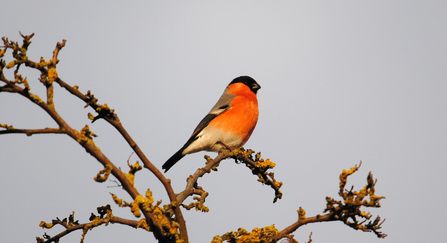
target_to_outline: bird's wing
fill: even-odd
[[[201,121],[195,129],[189,140],[192,140],[191,142],[195,140],[197,135],[215,118],[231,108],[230,104],[233,99],[236,96],[225,92],[224,93],[215,105],[210,111]]]

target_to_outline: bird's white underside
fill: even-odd
[[[237,136],[229,132],[225,132],[220,129],[207,127],[198,134],[198,138],[185,149],[182,154],[184,155],[200,151],[200,150],[213,151],[217,152],[223,149],[225,147],[221,144],[217,142],[223,143],[228,146],[232,148],[239,148],[242,144],[242,140],[240,136]]]

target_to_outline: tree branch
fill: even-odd
[[[267,172],[276,165],[268,159],[262,160],[259,152],[253,157],[254,151],[241,148],[232,151],[226,150],[221,151],[216,158],[212,159],[206,155],[207,164],[188,177],[185,189],[176,195],[169,181],[159,169],[152,164],[126,130],[113,110],[109,108],[107,104],[100,105],[97,98],[89,91],[85,94],[79,91],[79,87],[69,85],[59,78],[56,68],[59,61],[57,58],[60,51],[65,45],[66,41],[58,42],[50,61],[46,62],[42,57],[39,63],[31,61],[26,54],[34,34],[27,36],[21,34],[23,38],[22,46],[3,37],[4,48],[0,50],[0,59],[4,56],[7,49],[11,49],[14,60],[6,64],[5,60],[0,60],[0,80],[6,84],[0,87],[0,92],[16,93],[28,99],[43,109],[57,124],[59,128],[23,129],[17,129],[10,125],[0,124],[5,129],[0,131],[0,135],[4,134],[21,133],[30,136],[34,134],[66,134],[76,141],[104,167],[94,179],[99,182],[106,181],[111,173],[116,177],[125,191],[131,196],[134,201],[128,203],[113,195],[114,200],[120,207],[130,207],[136,218],[141,216],[140,209],[145,217],[139,221],[120,218],[112,215],[110,206],[97,208],[100,216],[92,215],[91,223],[81,224],[74,220],[74,213],[67,219],[61,220],[57,219],[48,224],[42,221],[41,226],[45,228],[50,228],[57,224],[66,227],[64,231],[53,237],[46,235],[42,238],[38,238],[38,242],[58,242],[61,237],[79,229],[83,230],[81,243],[89,230],[102,224],[115,223],[123,224],[136,228],[141,227],[152,232],[159,242],[171,242],[180,240],[184,243],[188,243],[188,234],[185,221],[180,206],[189,209],[194,208],[204,211],[209,209],[203,205],[208,193],[198,185],[198,179],[212,170],[216,170],[221,161],[230,157],[246,165],[258,179],[262,183],[270,186],[275,192],[274,202],[281,198],[282,194],[280,190],[282,183],[275,180],[273,172]],[[338,194],[343,200],[336,200],[330,197],[326,197],[327,205],[322,214],[307,218],[304,210],[300,207],[298,211],[298,220],[280,232],[272,225],[260,229],[256,228],[249,232],[244,229],[240,229],[236,232],[230,232],[214,238],[212,242],[221,242],[225,240],[229,242],[262,242],[276,242],[286,237],[290,242],[297,242],[291,234],[303,225],[319,222],[340,221],[354,229],[374,233],[380,238],[385,238],[386,234],[379,231],[384,221],[378,215],[375,220],[370,220],[372,216],[367,212],[361,211],[361,207],[380,207],[379,201],[385,197],[375,196],[375,186],[376,182],[370,172],[367,178],[367,184],[361,191],[354,191],[352,187],[349,191],[345,189],[348,177],[359,169],[360,165],[342,172],[340,176],[340,189]],[[141,160],[145,168],[152,172],[164,187],[171,203],[161,207],[161,200],[154,204],[152,193],[148,188],[144,198],[134,186],[135,173],[142,169],[138,162],[133,165],[128,164],[130,169],[128,174],[124,173],[109,160],[94,143],[93,139],[96,135],[90,130],[88,125],[78,131],[70,127],[55,109],[53,98],[54,94],[54,81],[63,88],[86,103],[85,108],[89,106],[97,112],[96,117],[89,113],[88,117],[94,122],[99,119],[104,119],[118,131]],[[17,72],[22,64],[40,71],[40,82],[46,87],[46,101],[31,93],[28,81]],[[15,67],[13,80],[8,80],[3,73],[5,68],[10,69]],[[193,199],[197,201],[188,205],[181,204],[191,195],[199,195]]]
[[[95,145],[92,138],[93,134],[86,125],[80,132],[71,128],[57,112],[52,101],[53,93],[52,82],[59,79],[56,71],[57,57],[60,50],[65,44],[65,40],[61,43],[57,43],[55,51],[53,53],[53,59],[49,62],[45,62],[42,57],[39,63],[34,62],[28,59],[26,52],[28,47],[31,42],[29,41],[33,35],[27,36],[22,36],[24,39],[24,44],[20,47],[18,43],[10,42],[4,37],[5,50],[9,48],[13,49],[13,57],[16,59],[6,65],[4,61],[0,61],[0,79],[7,84],[0,88],[0,92],[8,92],[17,93],[25,97],[39,106],[56,122],[61,130],[80,144],[90,154],[100,162],[106,168],[111,168],[111,172],[120,182],[124,188],[134,200],[140,195],[136,189],[120,169],[115,166]],[[22,64],[37,69],[41,72],[41,76],[40,80],[47,88],[47,102],[43,102],[38,96],[29,92],[29,87],[22,88],[18,86],[19,82],[12,82],[6,79],[3,73],[3,68],[13,68]],[[155,216],[143,209],[142,210],[156,238],[163,238],[162,230],[155,219]],[[17,67],[15,74],[17,80],[17,77]]]
[[[187,183],[185,189],[177,195],[177,199],[181,204],[188,197],[194,194],[198,194],[200,193],[196,192],[194,188],[197,183],[198,179],[204,175],[206,173],[210,173],[212,168],[213,168],[217,165],[223,160],[229,158],[232,154],[227,150],[222,150],[215,159],[211,160],[212,159],[208,160],[207,164],[203,168],[199,168],[195,173],[187,178]]]
[[[53,128],[33,129],[16,129],[11,126],[9,126],[5,124],[0,124],[0,127],[3,127],[7,129],[8,130],[2,130],[0,131],[0,135],[4,134],[17,133],[25,134],[28,136],[30,136],[34,134],[65,134],[64,130],[59,128]]]
[[[257,175],[260,182],[269,186],[275,191],[275,197],[273,201],[275,203],[277,200],[282,198],[282,193],[280,189],[283,184],[282,182],[277,182],[274,177],[274,173],[266,171],[275,167],[276,165],[268,159],[265,160],[261,159],[261,155],[260,152],[256,154],[255,158],[251,155],[255,152],[252,150],[244,150],[242,147],[242,151],[235,154],[233,157],[245,164],[249,168],[251,169],[253,175]]]
[[[313,217],[306,218],[306,213],[301,207],[298,211],[298,221],[281,231],[277,238],[278,240],[290,234],[302,226],[311,223],[337,221],[341,221],[348,226],[354,229],[366,232],[372,232],[376,234],[378,238],[385,238],[387,235],[379,231],[382,225],[385,220],[381,221],[378,215],[375,220],[367,222],[372,216],[367,212],[362,211],[360,207],[380,207],[379,201],[386,197],[375,196],[375,182],[370,171],[367,177],[367,185],[361,190],[359,192],[353,191],[354,186],[348,192],[345,188],[347,182],[347,178],[354,173],[361,167],[361,160],[359,165],[354,167],[347,171],[345,169],[340,175],[340,187],[339,194],[343,199],[339,201],[329,197],[326,197],[327,205],[325,210],[326,214]],[[364,219],[361,223],[357,218]]]
[[[228,158],[234,158],[237,163],[240,162],[244,163],[249,168],[250,168],[253,174],[259,177],[258,181],[269,186],[275,190],[275,197],[274,202],[282,197],[282,192],[278,189],[282,186],[282,182],[277,182],[274,178],[274,173],[266,171],[276,166],[269,159],[265,160],[261,159],[260,153],[256,154],[255,158],[251,155],[255,152],[252,150],[246,150],[242,147],[231,151],[225,149],[221,151],[215,159],[212,159],[208,156],[204,156],[207,160],[205,167],[197,169],[195,173],[187,178],[187,183],[185,189],[181,192],[177,194],[177,200],[181,203],[185,201],[187,197],[194,195],[201,196],[192,198],[197,201],[186,205],[181,205],[187,209],[195,208],[208,213],[208,208],[203,205],[208,194],[203,188],[198,185],[198,179],[206,173],[210,173],[212,170],[216,170],[221,161]]]
[[[85,95],[80,92],[77,86],[70,86],[61,79],[57,77],[56,81],[59,85],[75,96],[86,102],[86,107],[89,106],[93,108],[99,114],[94,118],[90,113],[89,116],[93,122],[101,118],[105,120],[114,127],[119,132],[143,163],[145,168],[149,169],[163,185],[169,197],[171,204],[178,205],[176,196],[170,182],[157,167],[153,165],[145,155],[137,144],[128,133],[120,121],[118,115],[105,104],[100,106],[97,102],[98,100],[89,90],[86,95]],[[174,207],[173,209],[176,216],[176,220],[181,225],[179,226],[181,238],[187,243],[188,235],[185,221],[182,213],[179,207]]]
[[[141,221],[125,219],[120,217],[114,216],[109,205],[101,207],[98,207],[97,210],[100,215],[98,216],[92,213],[90,217],[90,223],[79,224],[77,219],[75,222],[74,216],[74,212],[67,218],[61,220],[58,218],[54,219],[51,223],[46,223],[42,221],[39,225],[43,228],[49,229],[57,225],[64,226],[65,230],[56,235],[52,237],[46,234],[43,237],[45,238],[36,237],[38,243],[44,243],[59,242],[59,239],[69,234],[78,230],[82,230],[83,232],[81,242],[83,242],[86,234],[92,229],[101,225],[106,225],[106,227],[109,223],[116,224],[114,223],[126,225],[135,228],[141,228],[145,229]]]
[[[380,207],[379,201],[385,197],[375,196],[375,182],[370,171],[368,175],[367,180],[367,185],[360,191],[353,191],[352,187],[350,191],[345,190],[347,178],[359,169],[361,162],[360,165],[354,167],[347,171],[344,169],[340,176],[340,189],[339,194],[343,200],[337,201],[329,197],[326,198],[327,204],[324,215],[317,215],[313,217],[306,217],[306,212],[300,207],[298,211],[298,220],[281,231],[277,230],[274,225],[265,227],[260,229],[256,228],[250,232],[241,228],[237,231],[228,232],[221,236],[214,236],[212,243],[220,243],[224,241],[231,242],[277,242],[285,237],[291,242],[297,242],[291,234],[303,225],[322,222],[339,221],[352,228],[358,230],[375,233],[378,238],[385,238],[387,235],[379,231],[384,221],[381,221],[378,215],[375,220],[368,221],[372,216],[367,212],[361,211],[361,207]],[[358,218],[363,219],[360,223]]]

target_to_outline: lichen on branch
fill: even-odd
[[[68,234],[78,230],[82,230],[81,243],[84,242],[85,237],[88,232],[93,229],[99,226],[104,225],[106,226],[110,223],[114,224],[116,223],[129,226],[137,229],[142,228],[148,230],[146,222],[126,219],[114,216],[110,205],[106,205],[97,208],[98,215],[92,212],[89,218],[90,222],[81,224],[80,225],[79,220],[75,220],[74,216],[75,212],[71,213],[68,218],[61,219],[57,218],[52,220],[50,224],[43,221],[38,225],[41,227],[47,229],[51,229],[57,225],[61,225],[65,230],[55,236],[51,236],[46,233],[41,237],[36,237],[37,243],[44,243],[59,242],[60,238],[61,238]]]
[[[298,215],[298,220],[294,223],[279,232],[272,230],[271,225],[261,229],[255,228],[250,234],[244,229],[240,229],[235,232],[230,232],[226,233],[221,236],[215,236],[212,243],[229,242],[278,242],[282,239],[286,239],[290,242],[297,242],[292,233],[302,226],[307,224],[321,222],[340,221],[352,228],[358,230],[375,233],[378,238],[384,238],[388,236],[380,231],[382,225],[385,220],[381,221],[379,215],[373,220],[369,219],[373,216],[368,212],[362,211],[362,207],[380,207],[379,201],[385,197],[375,195],[375,186],[377,181],[373,179],[371,171],[367,177],[367,184],[361,191],[354,191],[353,187],[348,192],[345,188],[349,176],[356,172],[360,168],[361,162],[360,165],[354,167],[347,171],[345,169],[340,175],[340,184],[339,194],[342,200],[338,200],[328,197],[326,198],[327,204],[323,215],[318,215],[311,217],[307,217],[304,209],[300,207],[297,211]],[[256,233],[259,232],[265,232],[267,228],[272,233],[266,234]],[[249,237],[250,241],[244,241]],[[361,222],[359,219],[363,219]]]
[[[273,202],[275,203],[277,200],[282,198],[282,193],[280,189],[283,184],[284,183],[276,181],[275,177],[273,172],[268,172],[269,169],[272,169],[277,165],[268,159],[265,160],[261,158],[261,153],[259,152],[253,156],[254,151],[250,149],[246,150],[242,147],[239,149],[232,151],[232,158],[245,164],[252,172],[252,174],[258,176],[258,181],[262,183],[271,187],[275,192],[275,196]]]
[[[121,207],[129,207],[132,214],[141,220],[130,220],[114,216],[109,205],[97,208],[99,216],[92,214],[89,223],[80,224],[74,217],[74,212],[66,219],[61,220],[57,218],[49,223],[41,222],[40,226],[47,229],[60,225],[64,227],[64,231],[53,237],[45,234],[43,238],[37,238],[37,242],[58,242],[61,237],[76,230],[83,230],[81,243],[88,231],[100,225],[111,223],[118,223],[151,231],[159,242],[188,243],[188,233],[181,209],[185,208],[205,212],[209,210],[204,204],[208,194],[198,183],[199,178],[216,170],[223,160],[232,158],[239,164],[245,164],[261,183],[270,186],[275,192],[274,202],[283,197],[280,189],[283,184],[277,181],[271,171],[277,165],[269,159],[262,159],[261,154],[245,148],[221,151],[215,159],[206,156],[206,165],[187,178],[187,183],[184,190],[176,194],[169,179],[149,160],[123,126],[114,110],[106,104],[99,104],[97,98],[89,91],[82,93],[77,85],[72,86],[64,82],[57,70],[58,54],[67,41],[58,42],[50,60],[46,61],[43,57],[37,62],[30,60],[27,55],[33,34],[27,36],[22,34],[23,44],[2,38],[4,46],[0,48],[0,58],[3,58],[7,50],[12,50],[13,61],[0,60],[0,82],[5,83],[0,88],[0,92],[14,93],[22,96],[40,107],[56,122],[57,126],[53,128],[29,129],[19,129],[7,124],[0,124],[0,134],[22,133],[30,136],[34,134],[65,134],[76,141],[104,167],[94,179],[99,182],[105,182],[111,174],[119,181],[119,185],[129,194],[133,201],[127,202],[112,194],[114,202]],[[348,177],[357,171],[360,166],[356,166],[341,173],[338,194],[342,199],[326,198],[326,207],[321,215],[308,217],[305,210],[299,206],[297,221],[279,232],[273,225],[262,228],[255,228],[250,232],[242,228],[214,238],[212,242],[277,242],[282,239],[292,242],[297,242],[292,235],[298,228],[309,223],[339,221],[354,229],[375,233],[380,239],[387,236],[380,231],[383,222],[378,215],[374,220],[371,214],[365,211],[364,207],[380,207],[380,200],[385,198],[376,194],[375,186],[377,182],[369,172],[367,183],[361,190],[355,191],[353,186],[350,190],[345,189]],[[73,128],[60,116],[55,107],[53,99],[55,91],[54,82],[71,94],[85,102],[85,108],[91,107],[97,115],[87,114],[92,123],[101,118],[114,127],[141,161],[134,164],[128,162],[129,172],[125,173],[110,160],[95,144],[93,140],[96,136],[87,125],[79,131]],[[162,206],[161,200],[156,202],[148,188],[145,195],[140,194],[134,184],[136,173],[144,168],[149,170],[160,181],[170,201]],[[39,82],[33,83],[19,73],[19,69],[24,66],[40,71]],[[31,93],[31,86],[37,83],[46,89],[46,99]],[[14,69],[14,76],[8,79],[3,72],[7,69]],[[184,201],[191,196],[194,201],[186,205]]]
[[[58,128],[30,129],[17,129],[10,125],[4,124],[0,130],[0,134],[23,133],[29,136],[33,134],[44,133],[59,133],[67,135],[76,141],[91,155],[106,168],[98,174],[95,179],[98,181],[105,181],[110,174],[116,177],[125,191],[136,201],[140,195],[133,184],[133,173],[125,174],[109,160],[105,154],[96,146],[93,140],[96,136],[87,125],[79,131],[71,127],[62,117],[55,108],[53,99],[55,90],[54,83],[57,83],[71,94],[86,102],[86,107],[92,107],[98,114],[97,116],[89,115],[93,122],[101,117],[114,127],[115,127],[142,161],[145,168],[148,168],[160,181],[165,188],[171,201],[176,202],[175,194],[167,179],[163,175],[147,158],[127,132],[119,120],[113,109],[110,109],[106,104],[102,105],[97,103],[98,99],[89,91],[85,94],[81,93],[78,86],[70,86],[61,79],[57,69],[57,65],[59,61],[57,58],[60,51],[65,45],[66,41],[58,42],[53,52],[52,58],[47,62],[43,57],[37,62],[31,60],[27,55],[27,50],[31,43],[32,35],[23,35],[23,45],[10,41],[6,38],[3,38],[4,45],[1,49],[0,54],[0,59],[3,58],[7,50],[12,50],[13,60],[7,63],[2,59],[0,60],[0,81],[5,84],[0,87],[0,92],[8,92],[18,94],[26,98],[36,104],[46,112],[57,124]],[[40,73],[39,83],[44,86],[46,90],[46,100],[42,99],[38,96],[30,92],[32,84],[18,72],[21,66],[25,66],[29,68],[38,70]],[[143,209],[143,213],[145,217],[146,226],[151,229],[157,239],[167,239],[162,233],[165,231],[159,223],[155,211],[152,213]],[[186,228],[186,224],[183,218],[182,213],[178,207],[174,209],[177,221],[180,225],[181,236],[185,243],[188,242],[188,238]],[[3,70],[15,68],[13,80],[7,79]]]

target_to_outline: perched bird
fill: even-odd
[[[162,167],[166,172],[176,163],[186,155],[200,151],[214,151],[218,152],[225,148],[230,149],[239,147],[245,144],[250,137],[257,123],[259,113],[258,108],[258,103],[256,93],[261,87],[254,79],[248,76],[241,76],[233,80],[226,88],[219,100],[205,117],[198,125],[189,139],[182,148],[164,163]]]

